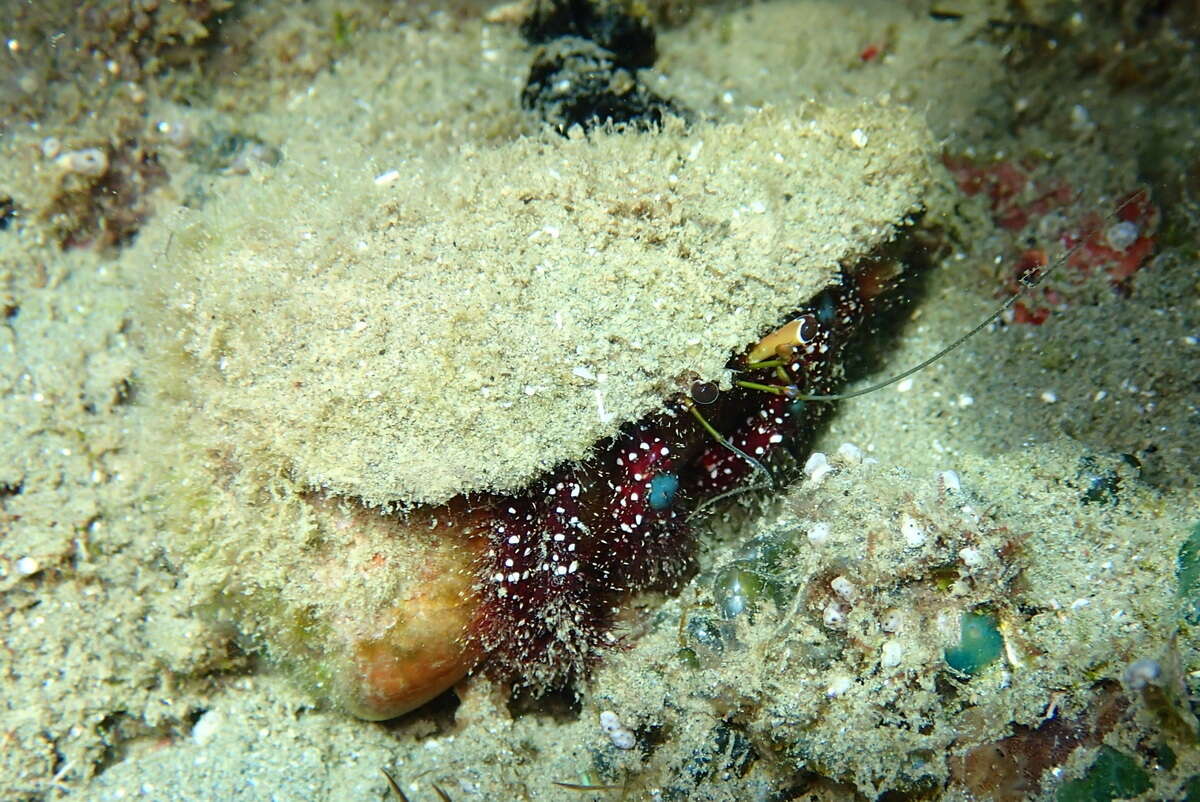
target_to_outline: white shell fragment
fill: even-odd
[[[823,622],[826,627],[833,629],[844,629],[847,624],[845,607],[834,601],[830,601],[825,607],[823,611]]]
[[[623,725],[619,717],[614,711],[609,710],[599,713],[599,723],[601,730],[607,734],[615,747],[624,750],[632,749],[636,744],[636,738],[633,732]]]
[[[880,663],[883,668],[893,668],[899,666],[903,658],[904,648],[902,643],[896,639],[890,639],[884,643],[881,649]]]
[[[837,456],[844,461],[851,464],[859,464],[863,462],[863,451],[857,446],[848,442],[840,444],[836,452]]]
[[[205,746],[214,739],[225,723],[225,717],[223,713],[217,710],[209,710],[198,719],[192,729],[192,738],[199,746]]]
[[[20,576],[30,576],[41,570],[41,565],[36,559],[27,556],[19,558],[14,565],[16,573]]]
[[[833,698],[838,697],[846,693],[853,686],[853,678],[846,674],[835,674],[830,680],[826,690],[826,696]]]
[[[65,153],[55,158],[55,163],[58,167],[66,172],[91,177],[98,177],[103,175],[108,171],[109,163],[107,154],[101,148],[89,148]]]
[[[915,519],[908,515],[904,515],[901,524],[901,532],[907,545],[912,548],[918,548],[925,544],[926,540],[926,533],[924,529]]]
[[[983,565],[986,561],[986,557],[982,551],[974,547],[965,547],[959,551],[959,557],[963,563],[968,568],[977,568]]]
[[[1140,234],[1138,226],[1134,222],[1124,221],[1111,226],[1106,230],[1105,239],[1111,248],[1118,251],[1124,251],[1136,241]]]
[[[833,469],[828,460],[827,456],[821,452],[813,452],[806,461],[803,469],[805,473],[814,484],[819,484]]]
[[[822,545],[828,542],[831,534],[831,526],[829,522],[821,521],[810,525],[806,534],[810,543],[816,546]]]
[[[852,581],[844,576],[837,576],[830,583],[831,589],[840,597],[849,602],[853,602],[858,597],[858,590]]]
[[[938,473],[937,478],[940,485],[945,492],[961,492],[961,482],[957,473],[952,470],[946,470]]]

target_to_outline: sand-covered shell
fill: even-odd
[[[918,205],[929,142],[922,127],[900,108],[867,107],[848,110],[766,111],[739,125],[700,126],[654,134],[531,139],[439,160],[412,160],[390,180],[376,182],[369,173],[316,175],[282,166],[254,193],[216,200],[179,226],[165,267],[167,318],[179,337],[177,354],[188,361],[186,394],[245,438],[265,444],[297,483],[381,505],[396,502],[440,503],[469,490],[513,490],[560,461],[579,459],[597,440],[658,407],[685,375],[718,378],[728,357],[830,282],[839,263],[866,252]]]
[[[219,197],[174,223],[169,239],[148,261],[158,321],[156,362],[146,379],[156,391],[149,409],[163,432],[161,494],[176,556],[200,590],[233,603],[243,625],[311,677],[326,677],[343,704],[372,717],[390,714],[404,705],[362,705],[364,673],[345,656],[364,640],[404,626],[395,599],[421,605],[429,575],[410,570],[422,548],[448,571],[471,562],[470,532],[445,526],[445,503],[470,492],[514,492],[557,464],[584,458],[595,443],[654,410],[694,377],[721,381],[726,361],[835,279],[839,264],[854,261],[890,236],[918,206],[929,175],[930,137],[918,118],[900,107],[868,106],[766,110],[739,124],[671,125],[660,133],[531,138],[436,158],[412,158],[383,176],[336,159],[318,170],[285,160],[248,192]],[[390,521],[366,524],[370,537],[345,531],[344,520],[418,506],[435,527],[411,525],[427,541],[415,551]],[[340,503],[362,508],[333,515],[324,505]],[[345,625],[348,616],[371,624],[361,631]]]

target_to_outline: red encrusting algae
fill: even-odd
[[[1103,272],[1116,293],[1128,293],[1130,276],[1147,265],[1154,251],[1159,212],[1144,188],[1125,193],[1105,214],[1093,209],[1070,221],[1077,194],[1068,181],[1056,175],[1038,175],[1040,165],[1037,160],[1003,160],[979,165],[971,157],[943,154],[943,163],[951,172],[960,191],[969,196],[986,194],[995,225],[1021,238],[1025,245],[1014,258],[1011,278],[1005,284],[1003,292],[1011,295],[1050,264],[1045,246],[1031,246],[1030,241],[1050,239],[1070,253],[1064,263],[1075,272],[1070,281],[1080,283],[1086,277]],[[1039,288],[1033,300],[1021,299],[1012,306],[1012,322],[1041,325],[1055,309],[1071,304],[1070,292],[1050,286]],[[1060,223],[1050,215],[1066,216]],[[1043,230],[1049,221],[1050,231]]]

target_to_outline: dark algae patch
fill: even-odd
[[[1184,606],[1184,616],[1188,623],[1194,626],[1200,623],[1200,523],[1198,523],[1180,547],[1176,562],[1176,577],[1179,595]]]
[[[1134,797],[1148,790],[1151,786],[1148,775],[1137,760],[1131,756],[1105,745],[1100,747],[1094,761],[1081,778],[1069,781],[1060,786],[1055,796],[1056,802],[1107,802]]]

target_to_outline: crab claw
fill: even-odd
[[[459,570],[426,576],[394,605],[377,613],[368,632],[349,643],[350,649],[335,675],[334,698],[353,715],[369,720],[384,720],[401,715],[425,704],[463,679],[479,658],[479,650],[467,636],[475,619],[475,608],[470,576]]]
[[[473,515],[445,507],[398,516],[381,514],[348,500],[319,498],[310,500],[313,517],[329,544],[306,570],[313,586],[322,590],[309,608],[308,620],[282,657],[294,666],[315,692],[358,717],[369,720],[386,720],[413,710],[454,686],[474,667],[480,654],[471,633],[480,611],[473,568],[485,543]]]

